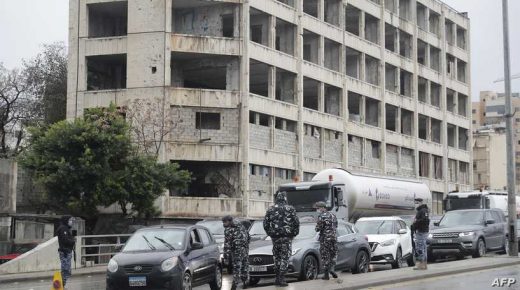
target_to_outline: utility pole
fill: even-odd
[[[509,243],[509,256],[518,257],[518,251],[516,235],[516,192],[515,161],[513,131],[513,119],[514,115],[511,98],[511,81],[510,62],[509,43],[508,10],[508,0],[502,0],[503,28],[504,62],[505,95],[506,129],[507,151],[506,155],[507,161],[507,178],[508,200],[508,221]]]

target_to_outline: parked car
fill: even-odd
[[[267,234],[264,229],[263,224],[263,220],[254,220],[249,230],[249,234],[252,242],[255,241],[260,240],[264,240],[266,237],[267,239]]]
[[[300,280],[311,280],[316,279],[317,275],[323,271],[320,259],[319,248],[318,234],[315,230],[316,222],[305,221],[301,221],[300,226],[300,234],[293,239],[292,250],[292,255],[289,260],[288,276],[296,277]],[[353,225],[343,221],[338,221],[338,245],[337,270],[345,270],[349,269],[354,273],[364,273],[368,271],[370,256],[370,248],[364,236],[359,234]],[[249,257],[250,271],[250,283],[253,285],[258,283],[261,278],[270,278],[275,276],[274,267],[274,259],[272,253],[272,240],[268,237],[254,242],[250,245]]]
[[[506,251],[508,246],[506,220],[502,210],[498,209],[472,209],[470,210],[458,210],[446,212],[441,221],[435,224],[439,227],[431,230],[428,239],[428,255],[429,259],[434,260],[438,257],[453,254],[459,258],[463,257],[470,254],[474,257],[480,257],[485,255],[487,251]]]
[[[411,231],[402,218],[398,217],[369,217],[361,218],[355,223],[361,234],[366,235],[371,248],[372,254],[371,263],[380,264],[391,264],[393,268],[402,268],[404,261],[410,266],[415,265],[412,240],[411,235]]]
[[[220,263],[220,255],[216,242],[207,228],[197,225],[182,226],[178,225],[162,225],[140,229],[131,236],[120,253],[116,254],[109,262],[107,267],[106,290],[141,289],[187,289],[209,283],[211,290],[219,290],[222,285],[222,267]]]
[[[517,243],[519,251],[520,251],[520,219],[517,219]]]
[[[13,244],[8,254],[0,256],[0,264],[2,264],[14,259],[23,254],[33,249],[37,246],[38,246],[38,243],[22,243],[18,244]]]

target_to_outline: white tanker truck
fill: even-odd
[[[355,174],[340,168],[326,169],[316,174],[311,182],[299,182],[280,185],[278,190],[287,192],[287,200],[290,205],[294,206],[299,215],[316,215],[314,204],[320,200],[326,203],[329,210],[333,211],[338,218],[356,221],[359,217],[376,216],[408,215],[415,214],[415,199],[421,199],[431,208],[432,197],[429,188],[423,183],[418,181],[389,177],[360,174]]]

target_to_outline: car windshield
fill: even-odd
[[[451,212],[447,212],[444,216],[440,222],[439,226],[444,227],[450,227],[466,225],[477,225],[482,224],[483,220],[483,216],[484,212],[482,211],[453,211]]]
[[[265,236],[267,235],[263,227],[263,221],[255,221],[252,225],[249,230],[249,234],[252,236]]]
[[[400,216],[401,220],[402,218],[404,222],[405,222],[407,226],[411,226],[413,223],[415,217],[411,215],[406,215],[408,216]]]
[[[178,250],[180,249],[184,249],[185,243],[185,237],[186,231],[183,229],[152,229],[148,230],[137,231],[127,242],[122,251],[124,252],[143,251],[166,251],[174,249]]]
[[[314,189],[312,190],[305,190],[287,191],[287,200],[289,204],[295,207],[296,211],[301,212],[315,211],[315,206],[316,202],[322,201],[326,203],[327,207],[331,208],[330,189]]]
[[[303,224],[300,226],[299,233],[295,238],[296,239],[309,239],[315,237],[317,233],[316,232],[315,230],[316,224],[310,223],[312,224]]]
[[[357,228],[361,234],[370,234],[374,235],[383,234],[392,234],[394,233],[393,226],[393,221],[391,220],[362,220],[364,221],[359,221],[355,224]]]
[[[210,232],[214,235],[224,235],[224,230],[223,223],[220,221],[203,221],[196,224],[206,227],[207,228],[208,228]]]
[[[483,208],[482,205],[482,200],[480,196],[471,196],[473,197],[463,198],[458,198],[448,197],[447,200],[447,210],[451,210],[470,209],[478,209]]]

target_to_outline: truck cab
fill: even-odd
[[[467,209],[488,209],[497,208],[502,210],[506,216],[508,215],[507,206],[507,201],[508,199],[507,192],[499,191],[472,191],[468,192],[452,192],[447,195],[444,201],[444,207],[446,211],[458,210]]]

